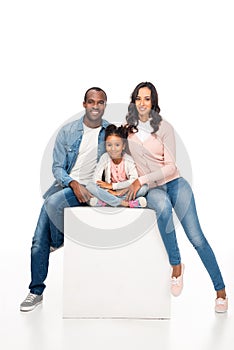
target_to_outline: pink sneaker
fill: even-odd
[[[89,201],[89,205],[93,207],[104,207],[108,205],[104,202],[95,197],[92,197]]]
[[[227,312],[228,308],[228,298],[225,299],[221,298],[217,298],[215,301],[215,312],[219,313],[223,313]]]
[[[139,197],[134,200],[129,201],[129,207],[132,208],[141,208],[146,207],[147,203],[146,198],[144,197]]]
[[[183,287],[183,280],[184,268],[185,268],[184,264],[181,264],[181,274],[180,276],[176,278],[177,277],[172,277],[171,280],[171,294],[176,297],[180,295],[182,291]]]

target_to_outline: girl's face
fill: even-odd
[[[120,136],[114,135],[109,135],[106,140],[106,150],[109,155],[111,158],[112,159],[117,159],[122,158],[122,153],[125,148],[125,145],[123,140]]]
[[[144,87],[139,89],[138,94],[135,101],[136,108],[138,112],[139,118],[142,122],[146,122],[149,118],[149,115],[152,107],[151,96],[151,92],[149,88],[148,87]]]

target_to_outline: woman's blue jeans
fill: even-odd
[[[188,182],[183,178],[181,177],[167,183],[167,184],[150,189],[146,197],[148,208],[155,210],[160,233],[169,257],[170,264],[173,266],[181,263],[181,259],[174,226],[172,212],[173,208],[189,240],[197,251],[202,261],[210,276],[216,291],[223,289],[225,287],[221,273],[214,254],[209,244],[202,231],[197,214],[193,192]]]
[[[116,196],[108,192],[107,190],[100,187],[95,183],[93,182],[89,182],[86,187],[89,191],[91,193],[100,200],[104,202],[113,207],[117,207],[120,206],[122,201],[125,200],[126,196],[127,195],[120,196]],[[138,191],[136,195],[136,198],[141,196],[145,196],[148,191],[148,185],[143,185]]]
[[[47,276],[49,263],[50,246],[58,248],[64,243],[64,208],[85,205],[84,203],[80,203],[75,196],[71,188],[67,187],[55,193],[46,199],[42,207],[35,232],[32,240],[31,255],[31,281],[29,288],[31,293],[41,295],[46,287],[44,283]]]

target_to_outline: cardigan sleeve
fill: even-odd
[[[103,172],[107,170],[108,166],[109,158],[107,153],[104,153],[100,158],[98,162],[94,173],[93,180],[96,184],[96,182],[102,180]]]
[[[150,172],[144,175],[139,177],[139,181],[142,185],[146,183],[156,186],[159,183],[164,183],[167,179],[174,178],[175,174],[179,174],[176,164],[176,145],[174,131],[173,127],[168,123],[164,122],[163,126],[161,126],[157,135],[157,139],[160,143],[163,151],[161,155],[161,159],[157,161],[153,159],[154,155],[152,151],[152,157],[151,161]]]

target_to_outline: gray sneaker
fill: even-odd
[[[29,293],[26,298],[20,305],[20,311],[24,311],[24,312],[33,310],[37,306],[42,303],[43,299],[43,295],[38,295],[30,293]]]

